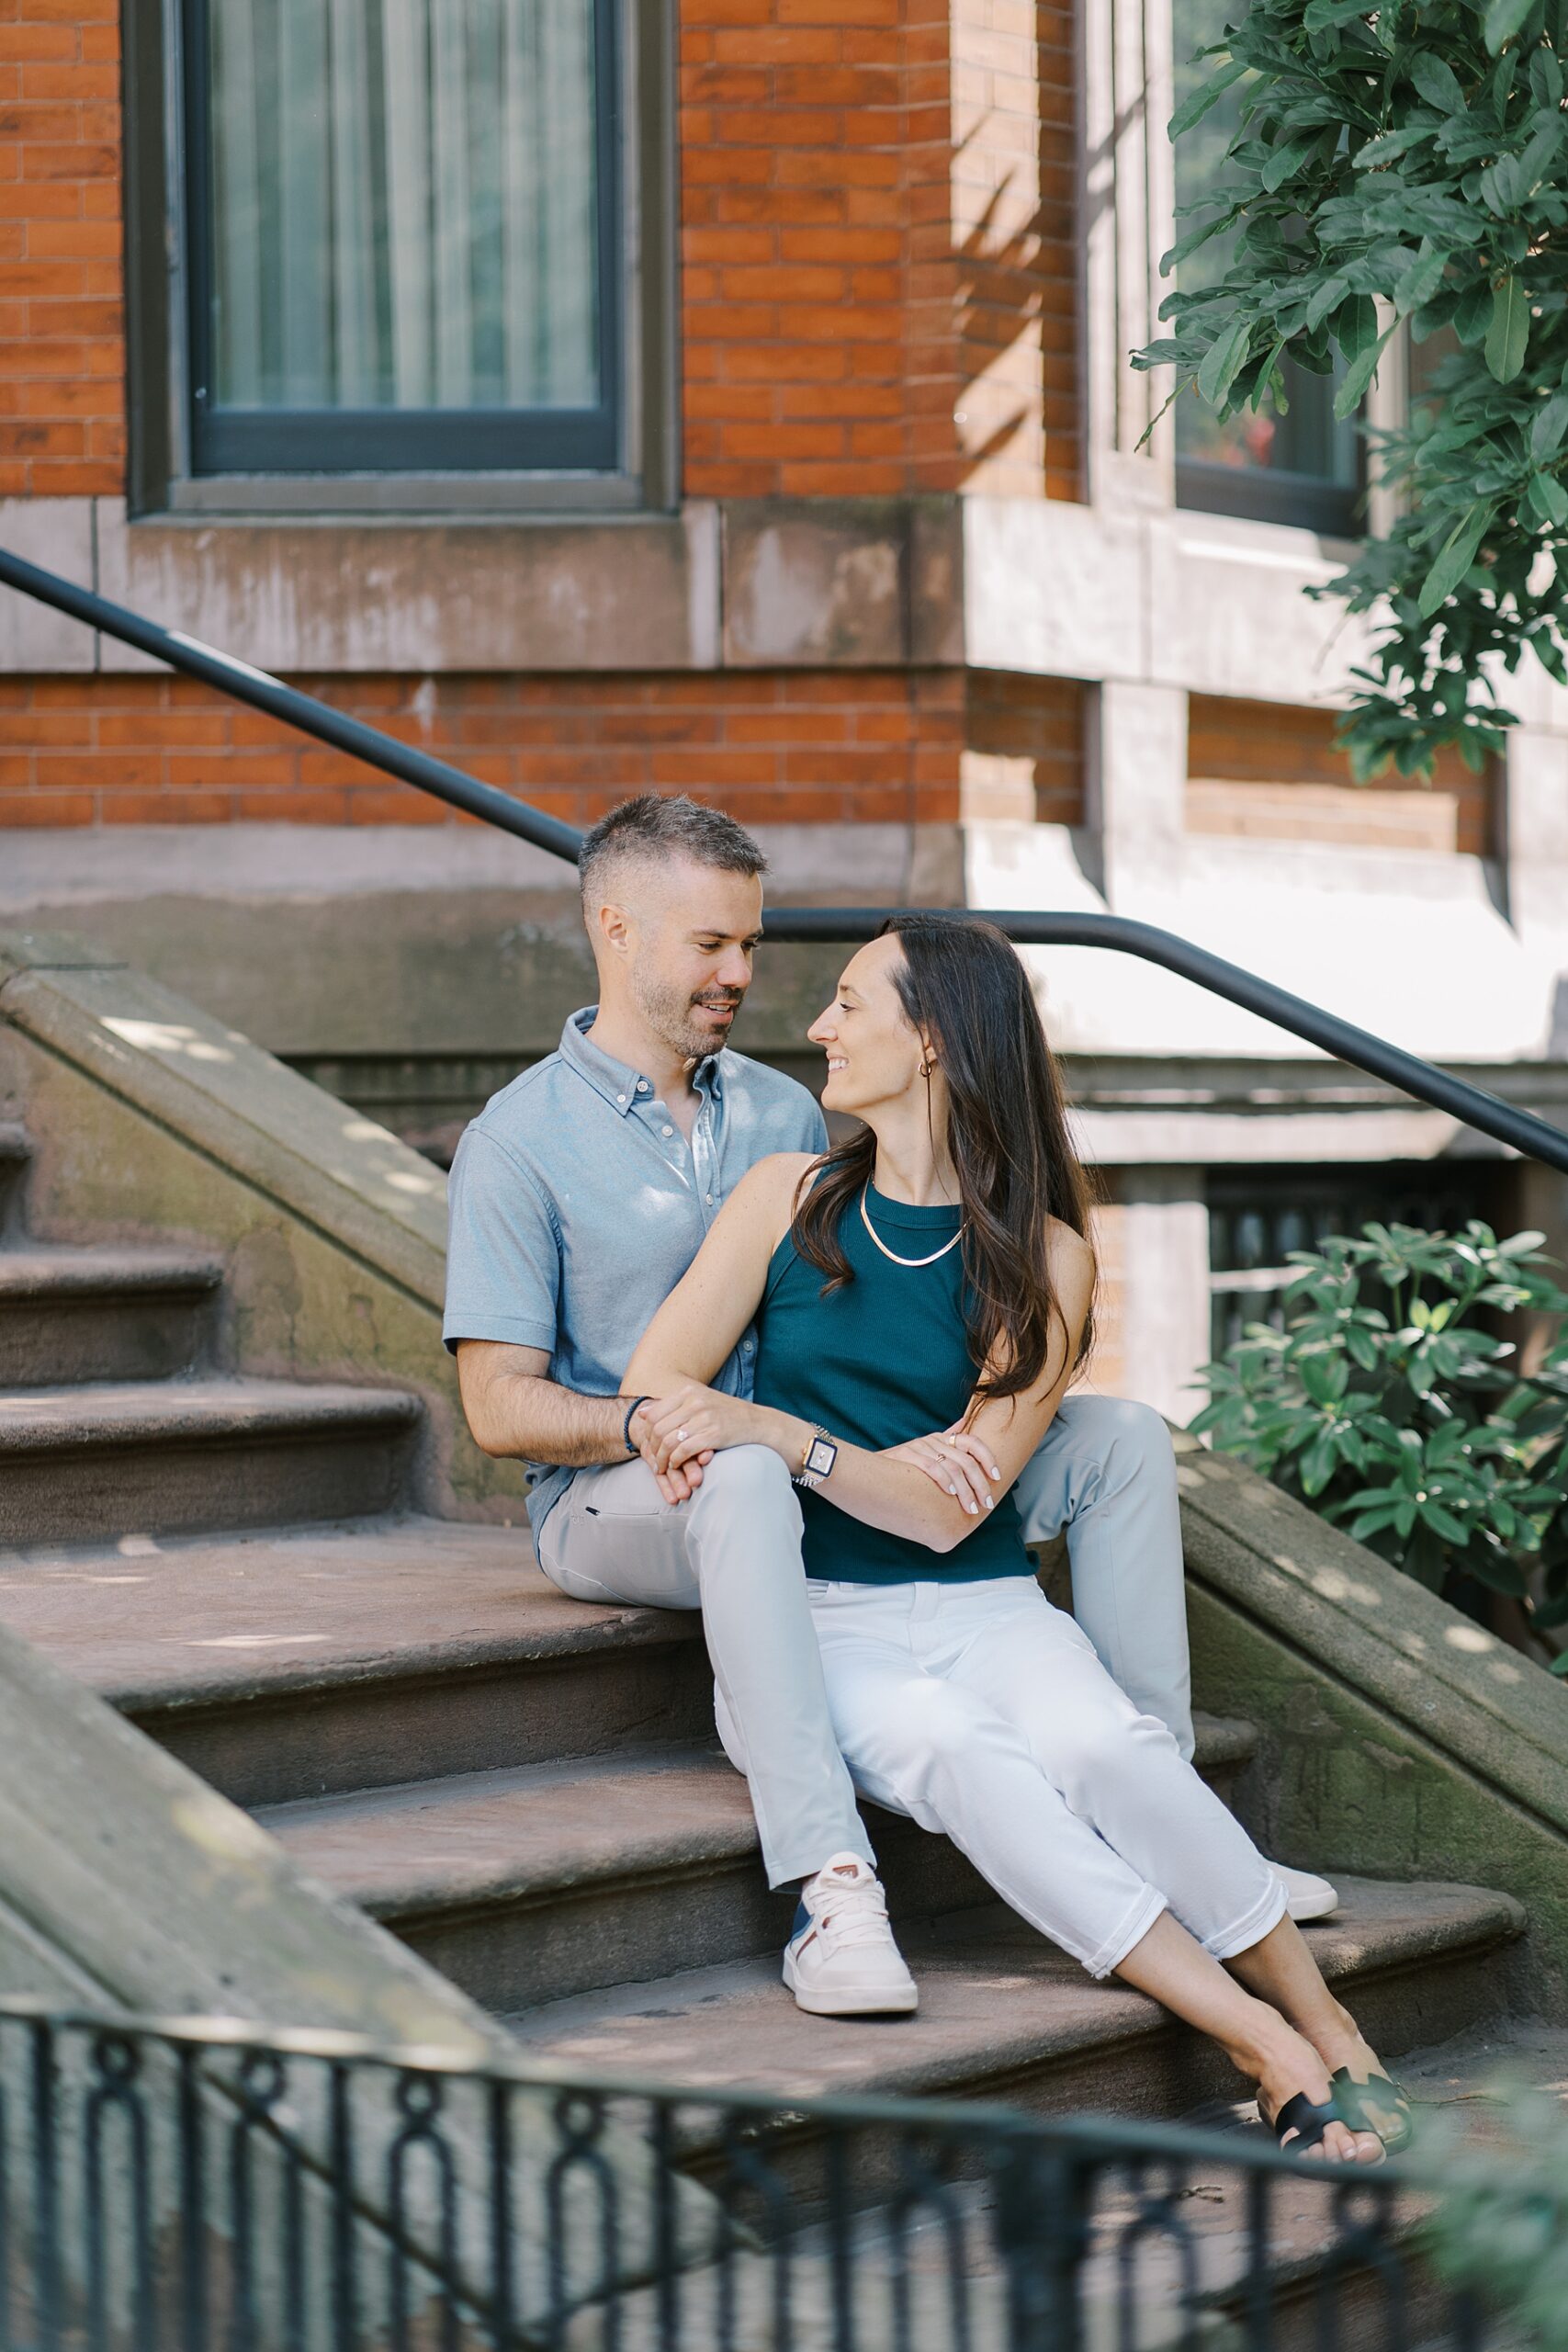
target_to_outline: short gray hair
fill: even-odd
[[[585,910],[592,912],[610,866],[622,859],[659,861],[682,855],[705,865],[750,876],[764,874],[768,862],[761,846],[744,828],[723,812],[703,806],[686,795],[666,796],[649,791],[630,797],[608,812],[586,834],[580,855],[580,876]]]

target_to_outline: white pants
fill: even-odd
[[[701,1610],[721,1703],[741,1729],[750,1761],[748,1774],[770,1885],[809,1875],[839,1849],[874,1859],[829,1723],[817,1640],[801,1574],[801,1516],[784,1463],[766,1449],[750,1444],[716,1454],[694,1498],[678,1508],[667,1504],[641,1459],[579,1472],[547,1515],[536,1543],[540,1567],[561,1590],[583,1601]],[[1147,1406],[1077,1393],[1066,1398],[1013,1490],[1027,1543],[1047,1542],[1065,1528],[1072,1568],[1075,1613],[1107,1668],[1140,1710],[1168,1726],[1182,1757],[1193,1752],[1181,1541],[1175,1463],[1168,1427]]]
[[[1286,1890],[1239,1824],[1183,1758],[1168,1725],[1138,1709],[1111,1679],[1076,1620],[1051,1606],[1030,1576],[964,1583],[880,1586],[807,1580],[835,1736],[861,1794],[951,1838],[1014,1910],[1100,1978],[1117,1967],[1168,1907],[1212,1955],[1224,1961],[1258,1942],[1286,1913]],[[721,1693],[717,1722],[728,1754],[744,1770],[746,1751]]]

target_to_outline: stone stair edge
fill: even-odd
[[[863,2024],[859,2033],[816,2031],[823,2021],[798,2018],[779,1986],[776,1956],[743,1960],[541,2006],[504,2018],[529,2061],[567,2070],[576,2064],[605,2077],[667,2071],[702,2084],[746,2084],[787,2097],[830,2092],[947,2097],[980,2082],[1014,2080],[1054,2061],[1125,2049],[1159,2036],[1187,2033],[1158,2004],[1112,1981],[1094,1984],[1061,1955],[1036,1955],[1034,1981],[1010,1959],[1006,1940],[990,1945],[980,1933],[979,1914],[952,1914],[926,1946],[906,1946],[923,1996],[915,2019]],[[1481,1960],[1524,1931],[1523,1907],[1508,1895],[1433,1881],[1398,1886],[1346,1879],[1348,1918],[1318,1924],[1307,1932],[1329,1982],[1357,1994],[1381,1979],[1397,1979],[1427,1963]],[[756,2064],[758,2008],[789,2058]],[[727,2033],[753,2055],[745,2064],[715,2069]],[[1379,1926],[1377,1913],[1402,1908],[1415,1917]],[[1357,1929],[1357,1904],[1371,1905],[1372,1925]],[[955,1985],[959,2019],[952,2025],[943,2014]],[[988,2098],[1008,2094],[985,2088],[972,2094]]]
[[[204,1294],[219,1288],[224,1278],[224,1262],[220,1256],[163,1246],[73,1245],[26,1238],[0,1247],[0,1306],[20,1300],[126,1295]]]
[[[642,1748],[418,1781],[257,1808],[256,1818],[327,1883],[338,1883],[325,1850],[357,1834],[360,1846],[379,1846],[386,1860],[344,1883],[377,1918],[407,1924],[489,1906],[526,1905],[574,1894],[666,1881],[757,1855],[757,1831],[743,1781],[715,1744]],[[1199,1769],[1218,1771],[1234,1761],[1238,1737],[1251,1727],[1224,1721],[1210,1747],[1207,1719],[1199,1724]],[[688,1775],[679,1825],[648,1802],[650,1783],[671,1775]],[[610,1835],[583,1830],[579,1791],[594,1792],[600,1818],[613,1805],[618,1817]],[[415,1842],[439,1848],[440,1865],[418,1876],[407,1857]],[[464,1856],[464,1836],[480,1851],[478,1860]]]
[[[422,1400],[406,1390],[331,1383],[317,1384],[208,1375],[200,1377],[13,1391],[0,1397],[0,1457],[175,1442],[189,1444],[214,1439],[299,1436],[355,1428],[412,1426],[423,1411]]]

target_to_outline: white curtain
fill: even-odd
[[[283,409],[561,407],[597,400],[593,0],[209,0],[216,396],[221,407]]]

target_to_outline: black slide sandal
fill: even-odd
[[[1353,2132],[1371,2133],[1382,2141],[1386,2154],[1391,2156],[1404,2151],[1414,2137],[1414,2121],[1408,2098],[1386,2075],[1375,2072],[1363,2082],[1352,2076],[1348,2068],[1339,2068],[1329,2076],[1337,2114]],[[1378,2121],[1378,2110],[1384,2112],[1385,2121]]]
[[[1303,2091],[1286,2100],[1271,2119],[1265,2116],[1261,2098],[1258,2103],[1259,2119],[1269,2124],[1280,2144],[1291,2153],[1304,2155],[1322,2149],[1326,2130],[1335,2123],[1344,2123],[1346,2119],[1334,2100],[1314,2104]],[[1292,2132],[1300,2136],[1287,2138]]]

